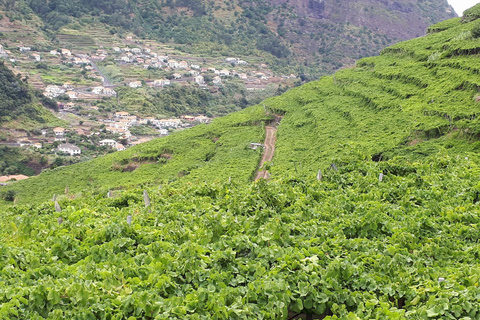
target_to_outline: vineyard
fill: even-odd
[[[480,108],[480,4],[466,12],[464,19],[456,19],[431,26],[428,36],[386,48],[379,57],[361,59],[355,67],[300,87],[252,107],[203,125],[84,163],[56,169],[1,189],[15,195],[15,205],[4,200],[0,214],[0,319],[375,319],[480,319],[480,252],[478,244],[480,237],[480,129],[478,115]],[[268,164],[269,179],[253,181],[263,152],[249,148],[250,143],[264,143],[265,128],[280,116],[273,159]]]
[[[262,179],[250,185],[231,183],[187,184],[181,187],[164,184],[148,189],[151,205],[145,208],[141,189],[116,190],[109,199],[106,192],[88,194],[79,200],[58,199],[62,212],[55,211],[53,202],[7,210],[0,221],[0,319],[284,319],[309,315],[315,319],[329,316],[333,319],[427,319],[473,319],[479,317],[480,271],[478,246],[480,215],[478,204],[480,191],[478,157],[456,159],[445,155],[414,164],[399,160],[379,163],[360,161],[324,172],[322,180],[284,180],[268,183]],[[383,181],[378,181],[379,173],[384,173]]]

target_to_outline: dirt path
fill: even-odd
[[[266,162],[270,162],[273,158],[275,150],[276,134],[277,129],[275,127],[269,126],[265,126],[266,132],[266,137],[264,143],[265,148],[264,151],[263,156],[260,163],[259,168],[263,168],[262,167]],[[255,180],[256,181],[262,178],[267,179],[269,174],[268,171],[258,171],[256,175]]]

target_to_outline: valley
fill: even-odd
[[[0,66],[0,116],[4,123],[29,123],[60,147],[76,137],[72,132],[88,120],[96,129],[78,137],[104,144],[90,160],[65,166],[57,164],[28,179],[14,173],[15,160],[22,156],[6,146],[0,148],[2,170],[17,181],[0,182],[0,319],[130,319],[327,319],[479,319],[480,165],[480,3],[461,16],[430,25],[424,36],[387,46],[376,56],[360,58],[352,66],[301,85],[290,76],[291,88],[219,116],[199,105],[192,92],[212,103],[211,89],[218,86],[207,81],[218,70],[258,72],[261,61],[237,54],[196,61],[197,55],[174,48],[148,46],[139,35],[122,35],[120,44],[105,36],[113,45],[83,51],[56,43],[56,55],[40,54],[40,58],[73,64],[65,70],[76,75],[78,85],[65,89],[65,81],[48,83],[43,70],[31,74],[60,96],[48,98],[25,81],[21,62],[14,76],[12,61]],[[235,18],[233,4],[174,1],[157,6],[155,2],[138,1],[144,19],[159,18],[157,9],[177,11],[184,4],[194,19],[216,4],[226,17]],[[179,73],[185,79],[198,63],[205,84],[180,85],[181,91],[154,85],[154,80],[169,80],[169,73]],[[168,134],[112,153],[127,130],[134,136],[157,136],[166,126]],[[302,1],[289,1],[309,13],[328,14],[328,1],[313,1],[307,9]],[[61,31],[70,16],[43,15],[41,21]],[[143,69],[143,64],[161,54],[168,58],[158,70]],[[33,58],[7,44],[5,53],[29,64]],[[65,99],[66,91],[99,97],[95,102]],[[229,83],[245,81],[220,75],[219,93],[229,88]],[[383,2],[408,14],[413,3]],[[138,34],[147,31],[131,15],[120,22],[136,23]],[[75,59],[89,59],[92,70],[86,70],[87,65],[74,66]],[[190,69],[174,68],[172,60],[185,61]],[[4,126],[9,130],[26,134],[34,130]],[[43,11],[42,2],[31,1],[37,12]],[[429,9],[431,1],[414,2]],[[108,98],[103,90],[109,88],[116,92]],[[263,61],[271,72],[278,75],[275,67]],[[112,2],[112,16],[121,17]],[[136,57],[137,65],[121,57]],[[132,11],[129,0],[121,9]],[[73,111],[65,110],[66,103],[73,103]],[[40,162],[32,157],[21,164]],[[268,12],[265,2],[254,2]],[[154,29],[158,37],[167,31]],[[140,80],[138,89],[129,85]]]

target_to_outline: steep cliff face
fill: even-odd
[[[447,0],[432,0],[428,1],[408,0],[396,1],[398,0],[269,0],[270,4],[287,6],[295,10],[299,17],[311,20],[321,20],[330,21],[336,23],[350,23],[358,27],[366,27],[373,30],[386,33],[389,36],[401,39],[407,39],[424,34],[426,29],[430,24],[447,19],[455,17],[456,15],[452,7],[448,4]]]
[[[304,59],[306,65],[314,63],[321,65],[324,71],[328,71],[329,63],[337,67],[351,63],[356,59],[364,56],[377,54],[384,47],[403,40],[424,35],[428,26],[434,23],[457,16],[452,7],[448,5],[447,0],[404,0],[400,1],[392,0],[267,0],[275,9],[269,14],[268,18],[272,31],[277,33],[289,44],[298,59]]]

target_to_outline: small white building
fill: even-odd
[[[171,81],[167,79],[157,79],[156,81],[155,79],[153,83],[155,87],[163,87],[167,86],[171,84]]]
[[[65,94],[71,99],[73,100],[78,99],[78,93],[73,91],[67,91]]]
[[[52,50],[48,53],[50,53],[50,55],[56,55],[54,56],[59,55],[61,54],[56,50]]]
[[[205,83],[205,81],[203,76],[199,75],[195,77],[194,78],[195,83],[199,84],[200,85],[206,84]]]
[[[124,118],[130,116],[130,114],[128,112],[124,111],[118,111],[120,112],[115,112],[115,117],[120,118]]]
[[[20,46],[19,49],[21,52],[27,52],[31,50],[31,48],[29,47]]]
[[[222,80],[219,76],[215,76],[213,79],[213,84],[216,85],[222,85]]]
[[[62,55],[69,56],[73,55],[72,54],[70,50],[66,49],[61,49],[61,51]]]
[[[64,128],[60,127],[56,127],[53,130],[53,134],[54,132],[55,136],[62,136],[64,135],[66,130]]]
[[[58,148],[59,151],[70,154],[70,156],[78,155],[81,154],[81,149],[78,147],[74,145],[70,144],[60,144]]]
[[[161,135],[168,135],[169,133],[167,129],[163,128],[161,129],[159,129],[160,136]]]
[[[223,69],[219,72],[220,76],[230,76],[230,71],[225,69]]]
[[[141,81],[132,81],[134,82],[130,82],[129,85],[132,88],[138,88],[142,86],[142,85]]]
[[[40,54],[36,53],[32,53],[32,57],[37,61],[41,61],[41,57]]]
[[[177,61],[173,59],[172,59],[168,61],[168,66],[173,69],[178,68],[179,66],[179,65],[178,61]]]
[[[140,54],[142,51],[142,49],[138,48],[132,48],[131,51],[132,52],[136,54]]]
[[[101,146],[105,146],[116,147],[117,143],[115,140],[111,139],[105,139],[98,142]]]

